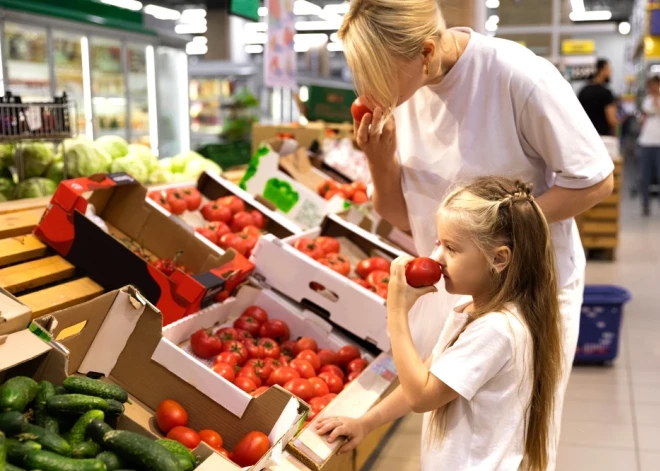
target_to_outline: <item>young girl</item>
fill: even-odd
[[[402,256],[393,263],[387,303],[392,352],[401,385],[388,397],[359,419],[329,417],[320,419],[317,428],[319,435],[328,434],[331,442],[341,436],[348,437],[340,452],[352,450],[373,430],[410,412],[424,413],[423,445],[421,455],[421,468],[426,471],[453,470],[519,470],[544,471],[548,465],[555,391],[561,376],[561,327],[554,256],[547,222],[531,194],[529,185],[501,178],[486,177],[454,191],[446,197],[437,214],[438,256],[448,293],[469,296],[450,315],[431,357],[424,361],[418,355],[410,334],[408,313],[419,297],[436,289],[414,289],[406,284],[405,268],[412,258]]]

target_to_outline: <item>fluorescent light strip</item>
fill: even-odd
[[[134,0],[101,0],[101,3],[114,6],[125,9],[133,11],[138,11],[142,9],[143,5],[141,2]]]
[[[294,43],[307,44],[312,47],[322,45],[328,41],[328,35],[323,33],[313,33],[309,34],[294,34]]]
[[[294,43],[294,51],[297,52],[306,52],[310,50],[310,46],[311,45],[307,44]]]
[[[572,12],[580,13],[585,12],[584,0],[571,0],[570,2],[571,4]]]
[[[0,41],[0,96],[4,96],[5,94],[5,89],[3,72],[3,68],[1,65],[3,62],[3,58],[2,41]]]
[[[263,22],[258,22],[260,23],[245,23],[244,28],[244,30],[246,34],[250,34],[259,32],[263,32],[267,31],[268,27],[267,23]]]
[[[341,15],[345,14],[349,11],[350,7],[350,3],[348,2],[343,2],[345,3],[335,4],[329,4],[324,6],[324,10],[329,13],[337,14]]]
[[[265,33],[254,33],[247,39],[246,40],[246,44],[266,44],[268,41],[268,35]]]
[[[268,8],[266,7],[259,7],[258,10],[258,15],[261,17],[266,17],[268,14]]]
[[[337,30],[341,25],[341,21],[337,22],[323,21],[302,21],[300,22],[296,22],[295,25],[296,30],[303,31],[333,30]]]
[[[207,25],[187,24],[179,24],[175,26],[175,34],[203,34],[207,32]]]
[[[185,152],[190,150],[190,106],[188,88],[189,79],[188,74],[188,58],[186,54],[181,53],[177,50],[172,50],[178,63],[176,69],[178,84],[187,84],[178,90],[179,102],[178,108],[181,114],[178,121],[180,123],[179,132],[181,143],[180,151]]]
[[[149,4],[144,7],[143,12],[161,20],[171,20],[175,21],[181,19],[181,14],[179,11],[163,7],[157,5]]]
[[[611,19],[612,15],[611,11],[605,10],[600,11],[571,12],[569,16],[570,20],[575,22],[586,21],[607,21]]]
[[[261,53],[264,51],[264,47],[262,45],[256,44],[252,44],[250,45],[246,45],[245,48],[245,52],[251,54],[256,54]]]
[[[202,43],[194,41],[186,43],[186,53],[189,55],[203,55],[208,52],[208,48],[207,44]]]
[[[486,8],[492,9],[496,9],[500,7],[500,1],[498,0],[487,0],[486,3]]]
[[[207,11],[205,9],[197,8],[195,9],[187,9],[182,12],[180,21],[188,23],[197,22],[201,20],[207,21],[205,19],[207,15]]]
[[[148,103],[149,127],[150,141],[151,149],[154,155],[159,156],[158,146],[159,147],[158,125],[157,102],[155,59],[154,47],[151,44],[146,47],[146,67],[147,81]]]
[[[83,100],[85,123],[85,134],[88,139],[93,139],[93,116],[92,103],[91,80],[90,72],[89,49],[88,38],[83,36],[80,40],[83,81]]]
[[[335,52],[344,51],[343,44],[339,42],[332,42],[327,44],[327,47],[328,51]]]

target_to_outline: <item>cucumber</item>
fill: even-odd
[[[47,402],[47,409],[50,413],[61,414],[83,414],[91,410],[100,410],[111,415],[122,415],[125,406],[117,401],[104,399],[99,397],[79,394],[65,394],[51,397]]]
[[[175,455],[165,448],[154,441],[139,434],[127,431],[113,431],[108,433],[104,436],[105,446],[109,449],[144,471],[182,471],[178,460]]]
[[[86,458],[93,458],[97,455],[103,451],[101,445],[98,444],[91,440],[88,440],[74,446],[72,450],[72,457],[77,459]]]
[[[27,455],[31,452],[41,450],[41,445],[33,441],[26,441],[22,442],[14,439],[9,438],[7,441],[7,461],[17,466],[23,466],[23,463]]]
[[[102,461],[106,465],[107,471],[115,471],[120,470],[124,466],[124,462],[116,453],[109,451],[103,451],[96,456],[96,458]]]
[[[87,412],[81,416],[68,433],[67,435],[67,439],[70,445],[74,447],[84,442],[86,437],[87,429],[92,420],[97,419],[103,421],[105,417],[104,411],[97,410],[93,410]]]
[[[7,455],[7,440],[5,437],[4,433],[0,431],[0,471],[5,471],[6,466],[5,466],[7,459],[6,461]]]
[[[6,463],[6,471],[26,471],[22,469],[9,463]]]
[[[48,381],[42,381],[38,383],[38,391],[35,400],[35,423],[54,433],[59,433],[59,424],[55,418],[49,415],[46,409],[46,404],[48,399],[56,395],[54,385]]]
[[[73,459],[61,456],[55,453],[47,451],[33,451],[28,454],[25,461],[25,466],[30,469],[44,471],[107,471],[103,462],[97,459]]]
[[[66,390],[70,393],[84,394],[108,399],[112,399],[125,404],[128,400],[128,395],[126,391],[119,386],[90,378],[86,377],[73,376],[68,378],[62,383]]]
[[[112,427],[107,424],[101,420],[93,419],[89,424],[86,431],[88,437],[98,444],[104,446],[105,443],[104,438],[106,434],[113,431]]]
[[[17,438],[22,439],[33,440],[40,444],[44,449],[49,450],[64,456],[71,456],[71,447],[67,441],[59,435],[49,431],[42,427],[30,424],[29,424],[24,433],[17,436]]]
[[[61,385],[58,386],[55,386],[55,391],[56,395],[68,394],[67,393],[67,391],[65,387]]]
[[[37,393],[38,387],[37,383],[31,378],[22,376],[17,376],[6,381],[0,388],[0,412],[11,411],[24,412],[28,405],[35,397]]]
[[[167,439],[160,439],[155,442],[167,449],[175,455],[179,460],[182,465],[183,471],[190,471],[193,469],[196,462],[197,461],[195,456],[187,447],[180,443],[173,440]]]
[[[4,432],[8,437],[14,436],[24,432],[27,427],[28,423],[27,419],[22,413],[14,411],[8,412],[0,413],[0,431]]]

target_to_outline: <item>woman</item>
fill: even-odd
[[[650,186],[655,173],[660,183],[660,77],[655,76],[648,79],[647,84],[647,95],[642,103],[643,121],[640,135],[638,140],[640,161],[640,180],[642,199],[642,209],[644,217],[650,215]]]
[[[533,183],[538,204],[550,224],[558,269],[565,359],[561,384],[556,399],[555,432],[550,448],[556,451],[563,399],[577,342],[586,261],[573,217],[585,211],[610,195],[613,187],[613,163],[605,147],[570,86],[552,64],[517,43],[483,36],[465,28],[446,29],[438,0],[353,0],[339,32],[358,93],[370,104],[374,104],[373,115],[366,115],[355,127],[356,140],[368,158],[373,182],[373,205],[379,214],[400,229],[411,229],[419,254],[430,255],[436,244],[433,235],[434,213],[450,186],[455,183],[489,175],[509,176]],[[420,354],[430,355],[429,339],[438,338],[437,309],[447,310],[448,295],[444,293],[419,304],[411,322]],[[554,469],[554,455],[552,451],[550,469]]]

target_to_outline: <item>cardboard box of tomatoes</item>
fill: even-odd
[[[59,185],[35,232],[36,236],[59,253],[106,289],[117,289],[128,284],[136,285],[146,298],[160,309],[166,324],[198,311],[202,307],[212,302],[220,292],[230,292],[251,273],[254,267],[246,258],[232,250],[222,254],[212,248],[204,238],[145,201],[147,189],[127,174],[101,174],[92,177],[66,180]]]
[[[264,284],[306,306],[331,322],[375,346],[379,350],[388,352],[390,345],[386,324],[386,309],[385,302],[389,277],[389,262],[404,253],[384,243],[376,236],[334,215],[328,215],[319,228],[281,240],[268,236],[261,238],[251,258],[257,267],[254,276]],[[283,270],[296,275],[283,277]]]
[[[229,181],[219,176],[202,172],[195,187],[184,187],[173,185],[162,186],[149,192],[149,201],[153,202],[187,224],[216,247],[226,250],[230,248],[248,257],[262,233],[270,233],[281,239],[302,231],[298,226],[279,213]],[[179,206],[178,208],[171,207],[173,203]],[[189,204],[182,205],[187,200]]]
[[[31,309],[22,303],[9,292],[0,287],[0,335],[8,334],[26,328],[30,321],[32,313]]]

